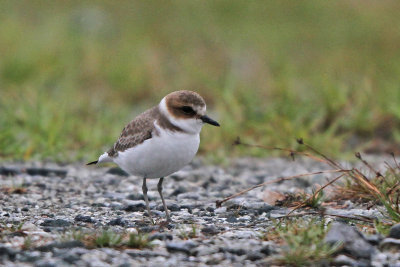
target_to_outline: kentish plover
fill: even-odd
[[[154,222],[151,216],[147,194],[146,178],[160,178],[157,186],[164,208],[168,223],[170,219],[167,207],[162,192],[162,184],[165,176],[169,175],[179,170],[190,162],[194,157],[198,150],[200,141],[200,133],[202,126],[206,123],[216,126],[220,124],[206,115],[206,104],[203,98],[195,92],[182,90],[170,93],[162,99],[158,105],[146,111],[138,116],[127,125],[124,128],[120,136],[111,149],[101,155],[97,161],[90,162],[86,165],[103,163],[104,162],[114,162],[130,175],[138,176],[143,178],[143,183],[142,188],[148,214],[153,224]]]

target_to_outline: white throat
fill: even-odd
[[[182,129],[184,131],[189,134],[199,134],[202,128],[203,124],[203,122],[199,119],[192,118],[188,119],[182,119],[174,117],[168,110],[166,103],[165,97],[160,101],[159,106],[159,108],[162,114],[175,126]]]

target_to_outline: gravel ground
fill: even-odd
[[[164,180],[164,192],[173,222],[168,225],[164,223],[165,217],[156,187],[157,179],[148,181],[150,204],[157,225],[152,225],[146,215],[141,190],[141,178],[129,177],[118,169],[110,167],[90,167],[79,165],[60,165],[52,163],[7,163],[0,167],[1,186],[3,190],[0,194],[0,220],[3,230],[0,241],[0,264],[6,266],[197,266],[209,265],[230,266],[267,266],[283,247],[271,241],[263,241],[259,236],[279,218],[290,212],[287,208],[270,205],[271,191],[282,192],[310,191],[313,184],[324,184],[331,175],[318,175],[283,182],[256,189],[223,204],[221,208],[216,208],[215,201],[257,184],[280,177],[326,169],[321,164],[306,160],[293,161],[279,158],[259,159],[236,159],[227,167],[204,165],[200,159]],[[334,260],[335,265],[362,266],[400,266],[400,238],[400,229],[389,238],[376,235],[366,236],[348,226],[338,217],[330,217],[333,226],[327,236],[327,242],[342,241],[345,248]],[[152,242],[152,247],[141,249],[119,248],[103,248],[89,249],[80,242],[66,241],[65,234],[73,229],[90,230],[106,228],[119,232],[147,233]],[[351,203],[340,209],[328,208],[327,213],[343,216],[363,216],[368,219],[382,216],[378,210],[360,207]],[[20,230],[10,234],[3,229],[18,225],[22,225]],[[22,192],[7,193],[6,189],[22,188]],[[189,235],[195,230],[194,237]]]

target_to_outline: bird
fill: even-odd
[[[146,179],[159,179],[157,187],[164,209],[167,222],[171,222],[171,220],[165,200],[162,192],[163,188],[162,185],[165,177],[179,170],[192,161],[198,150],[200,142],[200,133],[204,124],[208,124],[220,127],[220,123],[206,115],[206,104],[203,98],[196,92],[185,90],[171,92],[160,100],[159,104],[147,110],[135,118],[124,127],[118,139],[110,149],[99,156],[98,160],[87,163],[89,165],[111,162],[115,163],[123,170],[131,175],[143,178],[142,187],[143,196],[146,204],[146,209],[151,222],[155,224],[151,215],[147,193],[148,189],[146,183]]]

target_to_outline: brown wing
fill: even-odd
[[[142,143],[146,140],[152,138],[152,134],[154,130],[154,122],[157,118],[159,112],[157,107],[155,107],[143,113],[137,117],[127,125],[124,128],[119,138],[112,148],[107,152],[110,157],[117,157],[118,153],[130,148],[134,147]]]

